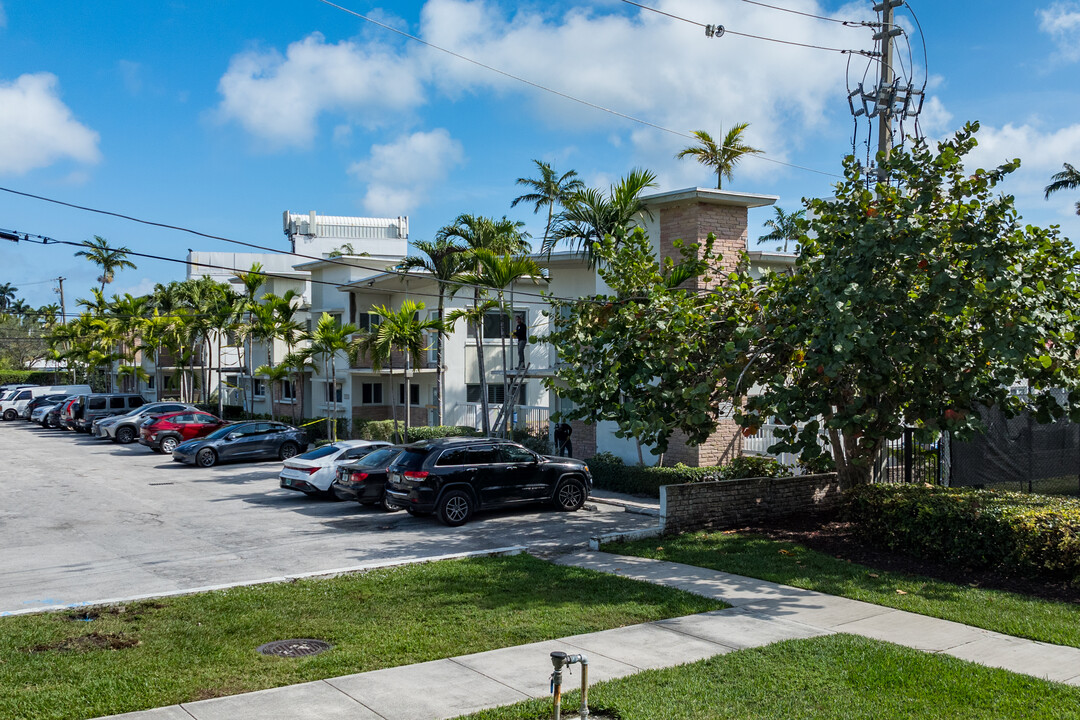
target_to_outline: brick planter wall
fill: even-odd
[[[834,506],[841,498],[839,482],[835,474],[827,474],[779,478],[758,478],[669,485],[661,487],[661,526],[664,532],[674,533],[703,529],[722,529],[822,508]]]

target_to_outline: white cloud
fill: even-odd
[[[1071,62],[1080,60],[1080,3],[1073,0],[1053,2],[1048,8],[1038,10],[1037,14],[1040,21],[1040,30],[1051,36],[1057,46],[1059,55],[1065,60]]]
[[[464,153],[460,142],[452,138],[447,130],[440,128],[429,132],[418,132],[401,137],[389,144],[372,146],[369,159],[352,164],[348,172],[367,184],[367,191],[363,199],[365,211],[377,215],[389,214],[395,215],[407,212],[421,203],[431,186],[445,179],[450,170],[464,161]]]
[[[227,71],[218,84],[223,99],[218,108],[220,118],[238,121],[250,133],[277,146],[307,146],[317,134],[317,116],[326,111],[344,111],[353,115],[357,122],[369,125],[383,124],[395,114],[419,105],[422,96],[421,85],[409,60],[375,44],[362,46],[348,41],[328,45],[321,34],[315,33],[288,46],[284,57],[276,51],[251,51],[234,56]]]
[[[115,294],[123,296],[126,293],[136,297],[147,295],[153,292],[155,285],[155,281],[144,276],[138,283],[131,285],[125,285],[117,287],[110,285],[106,286],[106,292],[108,295]]]
[[[616,4],[602,9],[572,9],[561,15],[543,14],[530,6],[507,15],[499,5],[481,0],[428,0],[421,10],[419,35],[426,40],[530,81],[684,133],[701,128],[714,133],[737,122],[750,121],[747,139],[778,159],[826,125],[828,112],[844,106],[845,56],[729,35],[709,40],[700,28],[652,13]],[[688,142],[667,133],[640,130],[642,126],[556,96],[424,46],[409,42],[396,49],[359,41],[328,44],[317,34],[290,45],[284,56],[276,52],[248,52],[235,56],[219,85],[221,117],[237,121],[256,137],[277,145],[308,145],[317,134],[317,119],[324,111],[349,114],[352,121],[376,124],[418,108],[436,93],[454,99],[482,93],[514,94],[513,102],[529,102],[538,118],[554,126],[600,129],[630,137],[638,153],[637,162],[707,181],[707,171],[688,162],[676,164],[672,156]],[[861,37],[843,26],[747,5],[732,23],[732,30],[839,48],[860,48]],[[656,8],[691,18],[731,17],[724,0],[656,0]],[[776,173],[776,165],[748,160],[739,174],[751,178]],[[819,14],[826,13],[816,0],[790,0],[790,8]],[[837,17],[865,16],[865,7],[856,3],[836,11]]]
[[[1061,224],[1066,234],[1079,239],[1080,221],[1075,214],[1075,204],[1080,196],[1062,191],[1044,200],[1044,187],[1051,182],[1051,176],[1062,169],[1063,162],[1080,156],[1080,123],[1048,131],[1032,124],[1015,125],[1009,124],[999,128],[983,125],[976,137],[979,144],[964,164],[970,171],[978,167],[989,169],[1016,158],[1021,159],[1021,167],[1006,179],[1001,189],[1016,196],[1018,208],[1024,216],[1037,224],[1046,225],[1052,223]]]
[[[52,73],[24,74],[11,83],[0,82],[0,173],[20,174],[67,159],[89,164],[100,161],[99,134],[75,120],[69,108],[60,100],[57,91],[57,78]]]

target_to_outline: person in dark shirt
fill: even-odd
[[[556,425],[554,432],[554,436],[557,455],[563,457],[572,457],[572,443],[571,439],[572,431],[572,427],[568,424],[563,422]]]
[[[528,334],[527,329],[522,318],[519,317],[514,332],[514,336],[518,343],[518,353],[519,367],[525,367],[525,350],[528,339]]]

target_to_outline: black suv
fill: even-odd
[[[576,459],[541,456],[518,444],[504,440],[477,438],[446,438],[408,444],[389,468],[386,489],[387,502],[416,515],[437,513],[441,521],[450,526],[459,526],[468,521],[474,511],[526,503],[549,502],[564,511],[575,511],[581,508],[591,492],[592,479],[587,465]]]

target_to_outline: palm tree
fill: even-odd
[[[1052,176],[1052,183],[1045,188],[1045,196],[1048,200],[1051,194],[1061,190],[1072,190],[1080,187],[1080,172],[1069,163],[1063,163],[1064,169]],[[1080,200],[1076,204],[1077,215],[1080,215]],[[0,292],[2,292],[2,287],[0,287]]]
[[[438,293],[437,319],[441,324],[445,319],[445,295],[452,279],[463,269],[466,249],[463,245],[456,244],[447,237],[441,237],[433,242],[418,240],[413,242],[413,247],[427,257],[411,256],[405,258],[399,266],[402,270],[416,269],[427,270],[437,282]],[[437,424],[442,426],[444,422],[444,338],[443,333],[438,333],[436,341],[436,394]]]
[[[507,405],[510,401],[508,390],[509,372],[506,351],[506,340],[512,326],[513,308],[507,306],[504,300],[504,290],[520,279],[528,277],[535,283],[540,275],[540,269],[532,259],[526,256],[517,256],[501,255],[481,247],[470,254],[476,261],[476,270],[460,274],[454,278],[456,283],[482,286],[495,291],[497,298],[497,308],[507,316],[500,325],[500,334],[503,368],[503,418],[508,418]]]
[[[717,175],[717,189],[722,189],[722,179],[732,180],[735,167],[744,155],[757,154],[765,151],[749,146],[742,138],[743,132],[748,128],[749,123],[738,123],[725,135],[722,143],[718,144],[707,131],[701,130],[692,133],[699,141],[699,145],[686,148],[677,154],[675,158],[694,157],[705,166],[714,168]]]
[[[656,176],[653,172],[635,168],[616,184],[611,186],[606,194],[597,189],[587,188],[568,198],[566,208],[558,217],[558,223],[548,241],[550,246],[544,249],[549,253],[554,244],[562,240],[569,241],[593,268],[596,259],[594,246],[609,235],[619,240],[633,224],[640,225],[643,218],[651,215],[640,196],[646,189],[657,185]]]
[[[384,364],[391,362],[393,350],[398,350],[404,353],[414,366],[420,364],[422,355],[428,348],[428,334],[434,332],[440,335],[446,331],[441,320],[420,320],[420,313],[426,308],[424,303],[406,299],[396,312],[385,306],[373,306],[371,311],[380,317],[379,325],[361,341],[358,348],[369,352],[373,369],[378,372]],[[406,367],[404,381],[405,428],[404,441],[408,442],[411,419],[411,384]],[[391,401],[396,430],[396,409],[394,395],[393,367],[390,368]]]
[[[549,164],[535,159],[533,161],[540,173],[540,177],[536,179],[518,178],[515,183],[531,188],[532,192],[520,196],[512,201],[511,207],[515,207],[519,202],[534,203],[534,214],[538,213],[543,207],[547,206],[547,220],[541,247],[548,248],[547,242],[552,226],[555,205],[565,206],[567,199],[577,192],[585,189],[585,185],[577,176],[576,171],[571,170],[559,176]]]
[[[256,293],[266,280],[262,272],[263,266],[260,262],[254,262],[248,272],[238,272],[233,274],[240,280],[243,289],[241,306],[239,310],[245,311],[247,316],[247,323],[241,327],[246,343],[243,364],[250,365],[251,361],[253,336],[258,332],[254,326],[253,319],[256,304]],[[246,410],[253,412],[253,373],[249,370],[247,387],[245,391],[244,405]],[[250,411],[247,402],[251,402]]]
[[[98,278],[101,282],[101,292],[103,292],[106,284],[113,281],[116,270],[127,268],[136,269],[135,265],[127,259],[127,254],[132,251],[126,247],[114,248],[110,247],[106,239],[95,235],[93,240],[86,240],[81,244],[88,249],[77,252],[73,255],[85,257],[102,269],[102,275]]]
[[[6,311],[11,304],[15,301],[16,295],[18,288],[14,287],[9,283],[0,284],[0,312]]]
[[[281,382],[289,379],[292,373],[292,369],[284,363],[277,365],[262,365],[255,369],[254,374],[265,378],[270,386],[271,400],[271,415],[274,415],[274,404],[277,400],[275,389],[280,386]]]
[[[789,241],[797,240],[801,232],[799,224],[805,217],[805,210],[800,210],[787,213],[781,207],[774,207],[775,217],[765,222],[764,226],[772,231],[758,239],[762,241],[784,241],[783,252],[787,253]]]
[[[329,439],[337,441],[337,426],[336,357],[339,352],[344,352],[354,358],[359,348],[359,342],[350,338],[359,331],[356,326],[349,324],[340,324],[328,313],[324,312],[314,328],[304,334],[303,339],[308,341],[309,345],[302,353],[309,356],[322,355],[324,375],[327,379],[327,384],[332,412],[327,418]]]
[[[490,421],[488,405],[488,393],[483,346],[483,325],[484,319],[489,312],[498,307],[498,303],[493,300],[486,300],[482,301],[476,296],[473,306],[451,312],[447,319],[447,323],[453,325],[460,319],[464,319],[468,327],[472,327],[476,330],[474,335],[477,355],[478,372],[480,381],[481,428],[484,436],[490,436]]]

